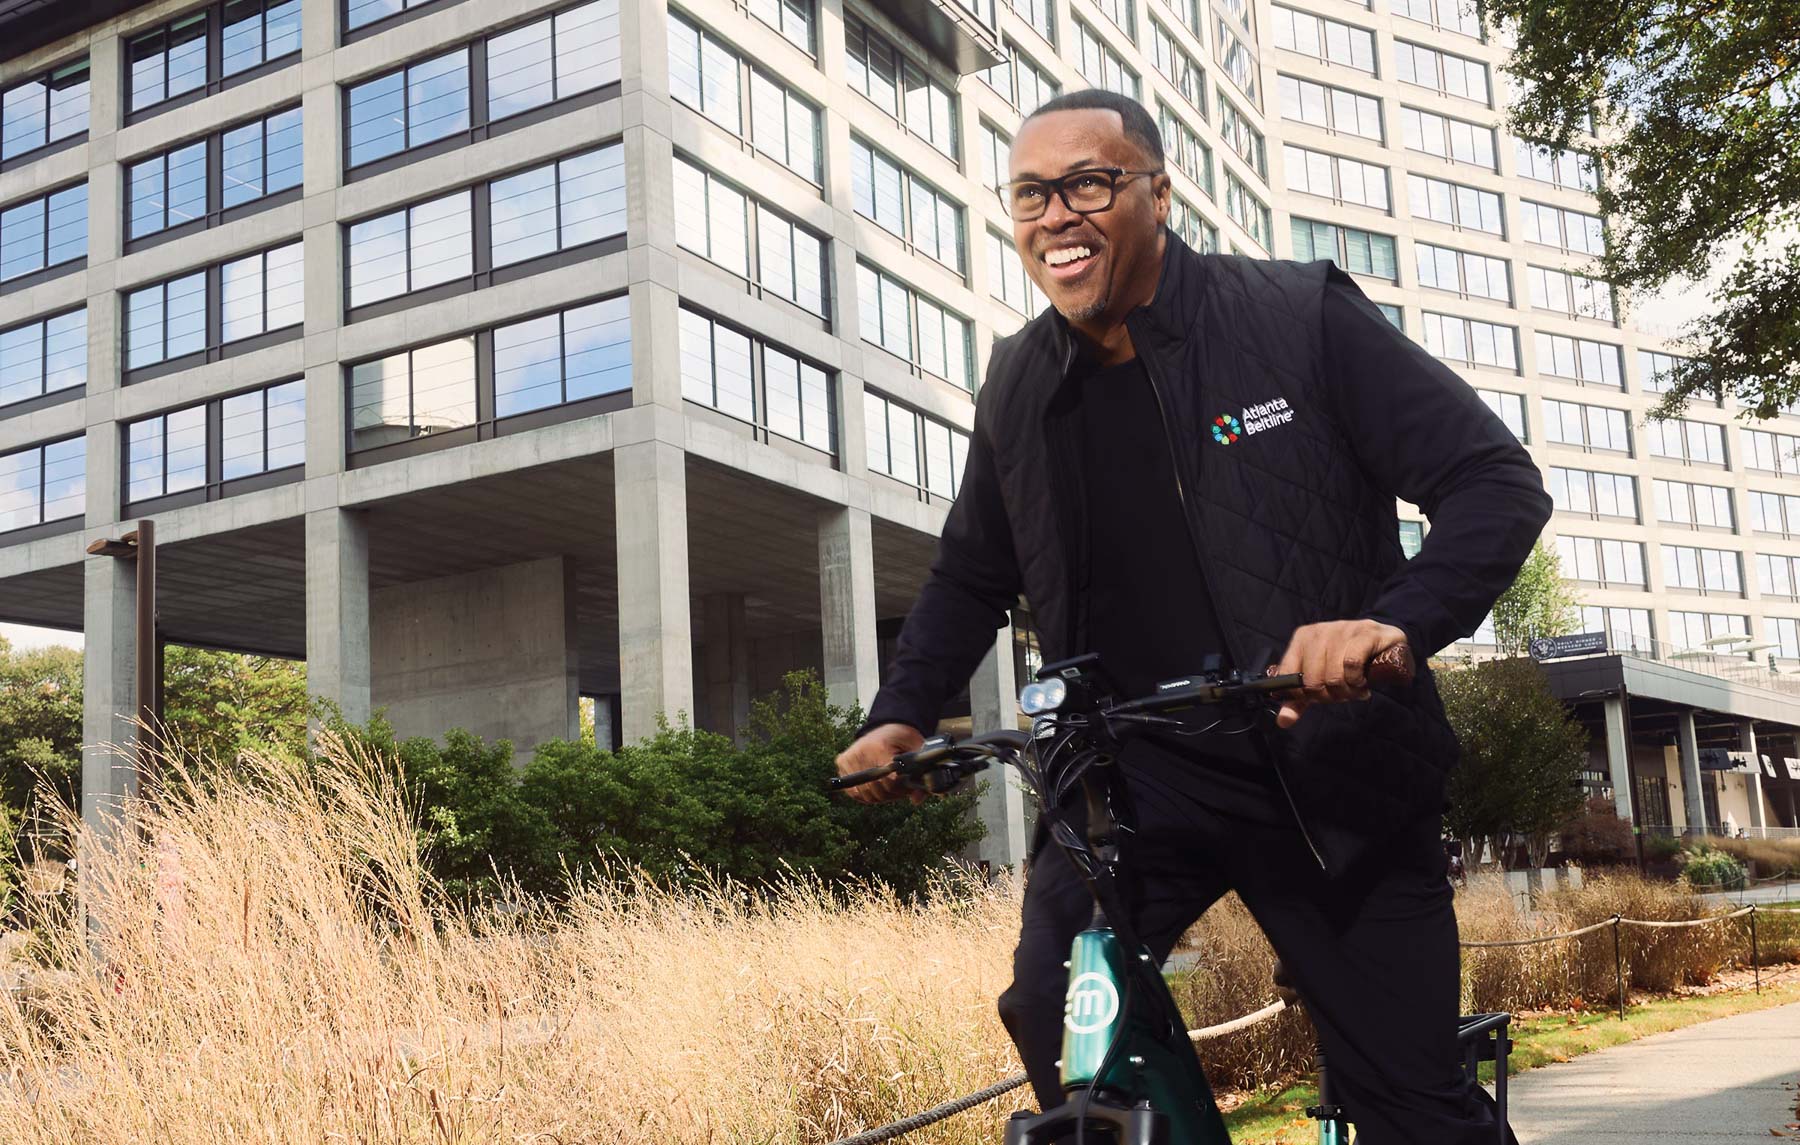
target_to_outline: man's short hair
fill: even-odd
[[[1134,99],[1108,90],[1095,88],[1063,94],[1048,100],[1025,117],[1025,122],[1054,112],[1074,110],[1109,110],[1120,114],[1125,136],[1135,142],[1152,161],[1152,166],[1159,168],[1165,164],[1165,154],[1159,128],[1155,120],[1143,105]]]

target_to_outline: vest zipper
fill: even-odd
[[[1181,476],[1181,467],[1153,357],[1140,349],[1138,356],[1144,364],[1146,376],[1156,401],[1170,457],[1178,501],[1181,505],[1184,528],[1194,549],[1198,566],[1204,574],[1206,563],[1203,549],[1195,535]],[[1270,747],[1269,760],[1298,829],[1321,870],[1329,872],[1327,866],[1305,823],[1294,800],[1276,752]],[[1137,345],[1139,341],[1134,330],[1133,341]],[[1221,616],[1221,635],[1225,623]],[[1210,584],[1204,588],[1210,593]]]

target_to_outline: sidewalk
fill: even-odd
[[[1509,1081],[1509,1116],[1522,1145],[1576,1145],[1653,1141],[1675,1145],[1711,1145],[1728,1141],[1779,1140],[1770,1134],[1795,1121],[1796,1082],[1800,1082],[1800,1002],[1781,1007],[1725,1018],[1662,1034],[1531,1071]]]

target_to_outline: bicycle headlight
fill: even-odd
[[[1068,685],[1061,679],[1053,678],[1027,684],[1020,692],[1019,704],[1023,713],[1032,717],[1057,711],[1068,698]]]

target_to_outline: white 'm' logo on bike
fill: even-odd
[[[1098,973],[1088,972],[1077,977],[1070,983],[1065,1002],[1065,1025],[1072,1033],[1085,1034],[1105,1028],[1116,1018],[1119,1008],[1119,999],[1115,985],[1106,977]]]

